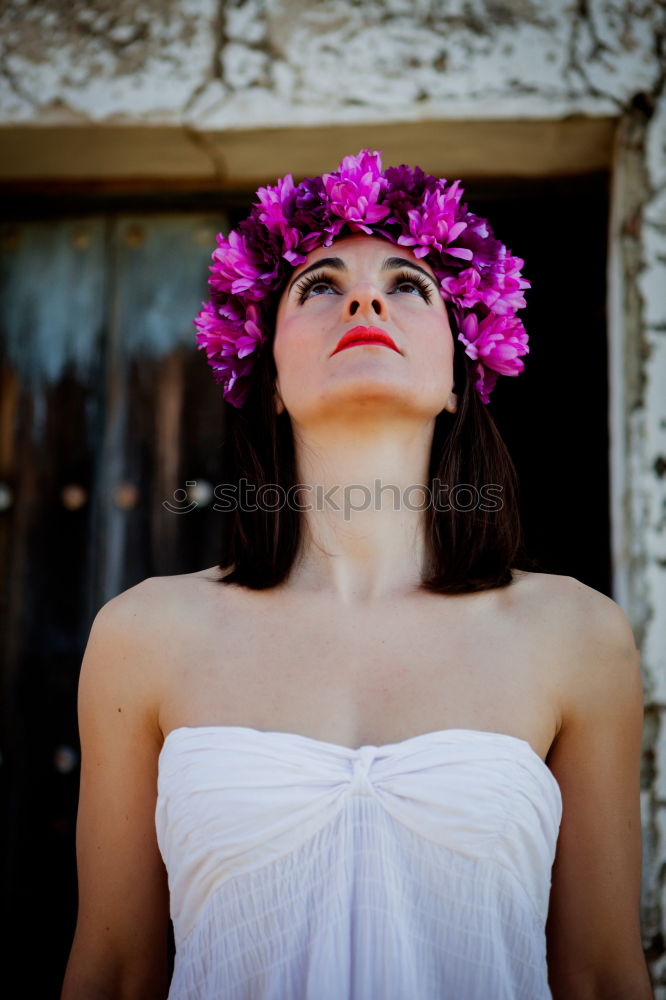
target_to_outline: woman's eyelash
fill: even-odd
[[[418,287],[427,302],[430,302],[432,294],[432,289],[429,282],[423,277],[410,271],[403,271],[395,275],[394,280],[394,287],[404,283],[410,283]],[[302,303],[310,289],[318,283],[331,282],[331,278],[323,272],[312,272],[297,283],[296,288],[298,295],[298,301]]]
[[[297,283],[296,288],[298,295],[298,301],[302,303],[308,290],[314,285],[320,282],[331,281],[324,272],[312,272]]]
[[[398,273],[395,277],[395,284],[398,285],[404,283],[411,283],[417,286],[422,292],[426,301],[429,302],[432,295],[432,289],[430,284],[426,278],[411,271],[404,271]]]

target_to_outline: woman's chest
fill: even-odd
[[[394,743],[421,733],[450,728],[467,728],[507,733],[527,740],[544,759],[558,726],[558,689],[548,646],[489,593],[443,604],[435,594],[418,603],[400,602],[362,614],[333,612],[321,601],[245,600],[238,602],[235,615],[200,615],[197,628],[182,626],[175,628],[167,659],[159,715],[163,734],[182,726],[233,725],[301,734],[349,747]]]

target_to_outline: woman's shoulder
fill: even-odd
[[[520,570],[513,570],[515,593],[517,599],[530,605],[533,612],[539,612],[543,619],[560,628],[566,626],[568,633],[580,640],[593,639],[601,634],[620,641],[633,640],[633,633],[627,615],[617,602],[607,595],[572,576]]]
[[[527,573],[522,576],[515,595],[523,588],[518,609],[525,619],[536,623],[538,639],[553,651],[548,661],[556,665],[562,697],[563,713],[585,711],[598,699],[606,701],[616,692],[619,706],[626,692],[631,692],[640,682],[640,653],[637,647],[631,622],[622,607],[610,597],[574,577],[541,573]]]
[[[91,626],[87,657],[87,673],[109,674],[103,661],[112,659],[119,684],[123,682],[128,690],[135,683],[134,679],[140,677],[142,686],[160,698],[172,672],[173,664],[177,665],[202,636],[210,632],[211,620],[218,625],[225,615],[231,624],[236,618],[230,605],[236,587],[219,585],[218,580],[226,573],[216,566],[195,572],[147,577],[117,594],[100,607]],[[97,656],[96,650],[109,650],[108,654]]]
[[[105,636],[131,650],[134,657],[140,655],[144,661],[156,660],[160,673],[168,658],[165,653],[196,635],[203,622],[210,620],[210,613],[213,609],[218,623],[236,587],[219,585],[218,581],[225,573],[215,566],[197,572],[146,577],[108,600],[97,612],[91,628],[91,635]]]
[[[231,571],[231,566],[223,570],[217,565],[201,570],[187,573],[150,576],[125,589],[109,600],[100,610],[108,616],[112,615],[120,617],[127,616],[131,618],[140,617],[141,613],[167,613],[171,602],[180,602],[195,599],[203,590],[210,590],[210,583],[216,583]],[[217,593],[230,591],[236,589],[232,587],[218,587]]]

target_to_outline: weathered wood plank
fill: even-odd
[[[0,265],[0,319],[2,334],[0,433],[0,474],[13,499],[0,516],[3,610],[3,765],[8,813],[4,899],[12,935],[8,952],[25,956],[23,939],[29,926],[40,943],[40,961],[30,972],[31,989],[43,996],[53,996],[74,925],[76,900],[71,891],[75,878],[74,827],[78,786],[78,742],[76,718],[76,680],[91,613],[89,578],[90,495],[93,488],[95,439],[98,427],[104,303],[105,221],[81,218],[15,224],[2,230]]]
[[[207,388],[197,401],[197,409],[186,411],[183,404],[186,377],[185,368],[194,357],[198,368],[207,368],[202,353],[196,350],[192,321],[207,293],[208,266],[216,232],[224,226],[221,217],[191,214],[122,216],[113,223],[111,242],[113,285],[111,297],[107,361],[104,435],[100,452],[97,530],[94,543],[98,548],[96,592],[99,604],[147,576],[182,570],[191,522],[164,509],[163,502],[181,485],[184,460],[180,444],[186,423],[210,421],[213,408],[215,426],[220,430],[222,405],[218,391],[209,376]],[[186,463],[196,460],[188,452]]]

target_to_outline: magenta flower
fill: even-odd
[[[451,300],[464,309],[470,308],[482,300],[482,292],[480,291],[481,277],[477,269],[472,267],[461,271],[456,275],[441,277],[440,284],[444,297]]]
[[[411,207],[415,207],[422,199],[425,192],[435,190],[440,183],[447,183],[425,173],[419,166],[413,168],[404,164],[397,167],[389,167],[383,172],[387,183],[386,192],[386,201],[396,213],[405,202]]]
[[[295,252],[301,238],[301,234],[297,228],[291,226],[285,212],[285,207],[289,202],[294,191],[293,179],[290,173],[283,178],[274,186],[260,187],[257,192],[259,199],[258,219],[269,231],[277,234],[281,237],[283,244],[282,256],[291,263],[295,265],[302,262],[301,256]]]
[[[460,217],[466,224],[465,230],[458,241],[461,246],[471,251],[471,257],[468,258],[475,267],[482,273],[492,266],[500,257],[502,252],[505,248],[501,242],[495,239],[491,228],[487,220],[467,211],[465,206],[461,206]]]
[[[261,346],[264,340],[258,308],[254,305],[248,305],[245,317],[238,301],[231,300],[218,306],[211,302],[205,303],[194,321],[197,331],[196,338],[199,349],[204,349],[217,381],[223,385],[225,396],[236,405],[243,405],[237,401],[247,388],[246,380],[253,366],[254,358],[249,357]]]
[[[474,366],[475,375],[474,382],[474,389],[478,392],[483,403],[487,405],[490,401],[490,395],[496,384],[498,377],[498,373],[486,367],[480,362]]]
[[[207,359],[211,360],[220,349],[224,338],[222,325],[216,308],[212,302],[202,303],[202,308],[193,321],[197,329],[196,338],[198,348],[206,350]]]
[[[529,353],[528,337],[521,321],[513,315],[497,315],[492,312],[479,323],[477,315],[470,312],[462,321],[459,339],[466,345],[465,352],[471,359],[481,361],[483,365],[500,374],[516,376],[524,369],[524,363],[520,360],[520,356]]]
[[[500,257],[484,277],[484,288],[481,299],[488,308],[499,314],[511,313],[526,306],[523,290],[531,287],[531,283],[521,277],[521,269],[524,265],[524,261],[520,258],[511,256],[503,246]]]
[[[337,235],[346,223],[352,231],[361,231],[372,235],[371,225],[385,219],[389,212],[389,207],[378,202],[386,183],[381,171],[381,161],[379,153],[364,149],[356,156],[346,156],[342,161],[337,171],[331,174],[324,174],[322,178],[326,195],[329,199],[331,214],[340,217],[325,228],[332,236]]]
[[[523,278],[520,271],[525,262],[520,258],[512,256],[505,246],[494,238],[492,229],[486,220],[466,211],[462,217],[467,224],[467,228],[460,236],[458,242],[472,253],[471,266],[478,274],[479,278],[476,302],[482,302],[487,309],[499,314],[508,314],[526,306],[523,291],[531,286],[530,282]],[[468,308],[476,303],[472,301],[473,294],[466,279],[465,293],[467,297],[465,304]],[[452,295],[459,295],[452,289],[460,287],[456,280],[449,282],[443,290]],[[453,275],[454,279],[462,279],[462,274]]]
[[[296,259],[297,255],[291,261],[287,262],[284,256],[284,241],[280,233],[269,230],[258,218],[262,207],[255,203],[248,217],[240,222],[236,231],[243,237],[248,252],[253,262],[263,262],[264,267],[272,265],[271,269],[262,271],[262,298],[264,298],[280,285],[291,268],[302,262],[306,257]]]
[[[253,364],[270,336],[265,322],[269,312],[259,305],[279,291],[295,266],[304,262],[311,249],[329,246],[345,230],[379,236],[411,249],[416,257],[427,258],[439,282],[442,299],[454,303],[461,330],[459,337],[473,363],[474,386],[486,404],[499,374],[515,375],[524,369],[520,356],[528,353],[527,334],[514,313],[525,306],[524,292],[531,283],[522,277],[523,262],[495,238],[488,222],[461,205],[462,189],[458,180],[450,184],[407,164],[382,170],[380,153],[363,148],[358,155],[345,157],[333,173],[307,178],[295,186],[290,173],[272,186],[260,187],[250,212],[228,236],[218,235],[210,269],[211,296],[194,321],[198,346],[204,349],[217,381],[224,385],[223,397],[235,406],[242,406],[250,387]]]
[[[268,287],[275,273],[275,268],[268,272],[263,271],[264,262],[254,257],[248,247],[245,237],[233,229],[227,238],[218,233],[217,238],[218,246],[212,255],[214,263],[210,268],[211,274],[208,280],[211,287],[220,292],[235,295],[242,295],[248,299],[257,301],[265,297],[269,289]]]
[[[398,237],[398,244],[412,247],[416,257],[423,257],[435,249],[439,253],[470,261],[472,257],[472,250],[450,246],[466,228],[466,221],[456,221],[461,193],[457,181],[447,188],[444,181],[434,191],[426,191],[419,206],[408,211],[409,232]]]
[[[259,313],[256,306],[250,305],[247,310],[247,314],[243,326],[243,331],[236,340],[237,354],[239,358],[244,358],[256,350],[264,342],[264,336],[261,329]]]
[[[334,239],[325,229],[333,221],[322,177],[304,179],[295,189],[290,199],[288,208],[291,225],[298,229],[301,237],[299,249],[305,255],[319,245],[330,246]]]
[[[239,409],[244,405],[251,386],[250,376],[252,368],[252,359],[244,359],[229,364],[224,361],[219,363],[215,362],[211,365],[216,382],[223,386],[223,394],[227,401]]]

